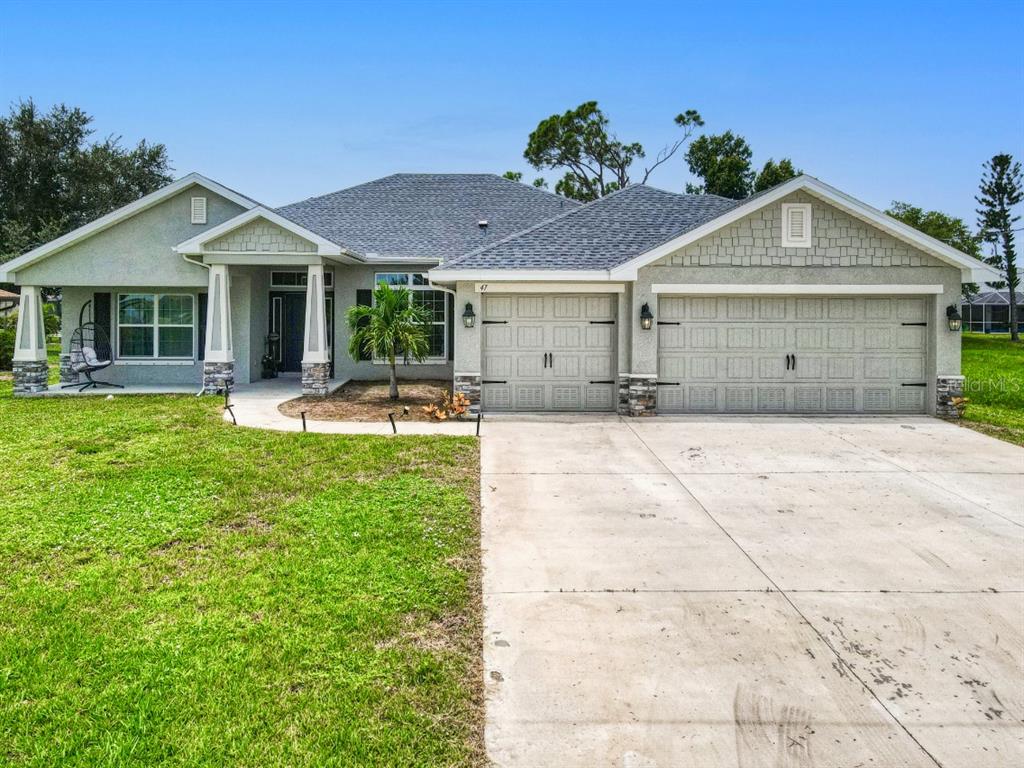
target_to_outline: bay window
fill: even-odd
[[[410,290],[414,304],[425,308],[430,316],[430,323],[428,331],[429,351],[428,357],[431,361],[446,360],[448,346],[448,304],[447,293],[430,287],[426,273],[387,272],[375,274],[375,285],[383,284],[393,287],[404,287]]]
[[[165,294],[131,293],[118,295],[117,316],[118,356],[124,358],[193,359],[195,351],[195,297],[190,294]]]

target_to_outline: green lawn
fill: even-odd
[[[0,735],[0,764],[20,766],[444,766],[481,764],[482,696],[478,529],[478,450],[474,439],[342,436],[252,431],[224,425],[217,398],[155,397],[12,399],[9,382],[0,382]]]
[[[962,358],[963,373],[966,377],[965,396],[969,401],[964,418],[965,424],[985,433],[1024,446],[1024,344],[1009,342],[1009,335],[989,335],[965,333],[963,337]]]

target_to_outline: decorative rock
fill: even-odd
[[[322,396],[328,394],[329,387],[328,383],[330,379],[330,363],[303,363],[302,364],[302,372],[301,376],[302,384],[302,395],[317,395]]]
[[[453,381],[453,394],[460,393],[466,396],[469,401],[471,406],[479,406],[481,398],[481,377],[478,375],[456,374]]]
[[[656,377],[645,375],[634,375],[627,374],[619,376],[618,414],[632,417],[656,415],[657,401]]]
[[[942,418],[953,419],[960,419],[960,413],[953,401],[957,398],[962,398],[963,394],[965,377],[961,375],[941,375],[937,377],[936,390],[936,415]]]
[[[66,353],[61,353],[59,359],[59,379],[61,384],[72,384],[79,383],[80,379],[80,374],[71,367],[71,355]]]
[[[48,390],[48,365],[46,361],[24,361],[14,360],[13,365],[13,394],[17,396],[28,395]]]
[[[208,362],[204,363],[203,374],[203,394],[216,394],[222,392],[226,389],[230,391],[234,384],[234,362]]]

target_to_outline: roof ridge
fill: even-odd
[[[441,264],[442,267],[456,263],[466,258],[480,254],[507,242],[533,232],[573,214],[587,210],[596,204],[609,199],[620,194],[634,187],[646,186],[641,184],[628,185],[596,199],[579,205],[575,208],[565,211],[522,230],[510,234],[500,239],[455,257]]]

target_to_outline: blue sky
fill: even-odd
[[[921,3],[499,3],[224,3],[178,0],[172,3],[0,3],[0,96],[5,104],[31,97],[44,106],[63,101],[95,115],[97,132],[121,134],[128,143],[143,138],[166,143],[177,176],[195,169],[273,206],[399,171],[500,172],[511,168],[532,173],[521,158],[527,135],[540,119],[592,98],[600,101],[620,138],[641,141],[651,154],[677,135],[671,117],[689,107],[702,112],[710,132],[732,129],[749,139],[757,163],[787,155],[806,171],[880,208],[897,198],[974,219],[974,196],[983,160],[1004,150],[1024,159],[1024,55],[1018,41],[1024,25],[1024,2]],[[681,192],[689,175],[680,157],[655,173],[650,183]]]

